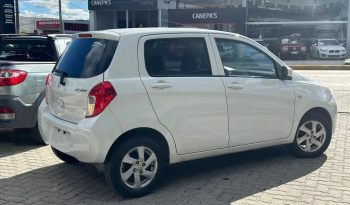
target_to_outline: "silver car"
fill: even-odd
[[[0,128],[22,129],[32,136],[33,142],[38,143],[44,143],[38,130],[37,123],[37,109],[44,97],[45,83],[48,75],[54,67],[59,57],[65,49],[66,45],[70,43],[71,39],[70,35],[51,35],[47,36],[29,35],[0,35]]]

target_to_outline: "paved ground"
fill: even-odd
[[[305,75],[318,80],[332,89],[339,105],[339,109],[337,129],[329,148],[322,156],[314,159],[299,159],[289,156],[286,148],[282,146],[189,162],[168,166],[165,172],[165,178],[152,194],[138,199],[126,199],[116,193],[111,192],[105,181],[103,173],[103,166],[97,166],[88,164],[68,165],[57,159],[52,153],[48,146],[34,146],[21,132],[0,132],[0,204],[129,204],[133,205],[150,204],[211,204],[326,204],[350,204],[350,132],[350,79],[350,71],[297,71]]]

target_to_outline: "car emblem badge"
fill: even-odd
[[[293,50],[296,50],[296,47],[294,47]]]

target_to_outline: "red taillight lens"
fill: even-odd
[[[47,104],[48,105],[49,105],[48,101],[47,90],[50,86],[49,80],[50,76],[50,75],[49,73],[46,80],[45,95],[45,100]]]
[[[0,72],[0,86],[9,86],[16,85],[22,83],[25,79],[27,75],[27,73],[23,71],[11,70],[3,70],[1,71]]]
[[[86,118],[93,117],[99,115],[107,106],[116,96],[117,94],[111,83],[107,81],[100,83],[93,87],[90,91],[88,97],[88,107],[87,111]]]
[[[0,108],[0,114],[10,114],[14,113],[12,109],[8,108]]]
[[[90,34],[79,34],[79,37],[84,38],[88,37],[92,37],[92,35]]]

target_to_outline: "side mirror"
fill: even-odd
[[[312,45],[316,46],[319,44],[316,43]]]
[[[292,74],[293,70],[291,68],[283,66],[280,70],[281,70],[281,79],[284,80],[291,80],[292,78]]]

